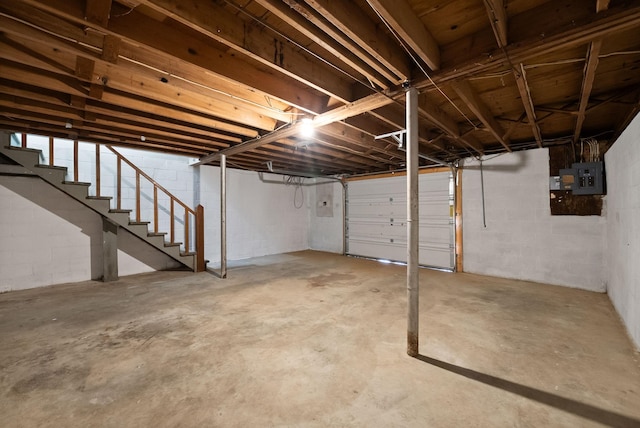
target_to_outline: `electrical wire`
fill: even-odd
[[[390,32],[396,39],[414,63],[427,78],[430,82],[445,99],[468,121],[475,130],[479,129],[468,117],[444,92],[433,80],[420,61],[418,61],[413,52],[408,47],[383,16],[379,12],[371,2],[367,0],[367,3]]]
[[[295,186],[294,193],[294,197],[293,204],[296,209],[300,209],[304,204],[304,195],[302,187],[304,183],[304,177],[291,176],[287,175],[283,177],[283,183],[286,185],[291,185]],[[298,191],[300,195],[300,203],[298,203]]]

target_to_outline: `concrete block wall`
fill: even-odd
[[[554,284],[601,292],[606,290],[605,255],[606,218],[598,216],[551,216],[549,204],[549,157],[547,148],[495,156],[483,162],[486,228],[483,222],[480,164],[476,159],[466,159],[462,176],[463,208],[463,257],[464,271],[474,273]]]
[[[192,168],[188,164],[188,157],[116,147],[117,151],[190,207],[195,207],[195,185]],[[112,209],[116,207],[117,163],[115,154],[102,145],[101,150],[101,195],[115,197],[111,202]],[[79,142],[78,181],[94,182],[95,172],[95,144]],[[135,171],[123,162],[122,167],[122,208],[132,209],[131,218],[135,219],[135,176]],[[54,152],[54,163],[58,166],[66,166],[68,170],[68,180],[72,180],[74,175],[73,156],[73,140],[55,139]],[[142,177],[141,182],[141,221],[153,221],[153,185]],[[170,220],[168,198],[160,191],[157,198],[160,202],[158,231],[170,231]],[[49,163],[49,138],[35,135],[28,135],[28,147],[42,150],[41,163]],[[184,223],[181,218],[175,224],[176,241],[184,242]],[[89,195],[96,195],[96,188],[94,183],[89,189]],[[182,211],[176,206],[176,213],[182,216]]]
[[[102,275],[102,220],[98,214],[36,177],[0,176],[0,273],[0,292],[30,288],[54,284],[99,279]],[[141,241],[123,230],[119,235],[118,263],[121,275],[154,271],[178,266],[176,262],[159,252],[141,253],[138,249]]]
[[[102,272],[101,257],[102,221],[97,214],[36,178],[22,178],[37,186],[38,190],[29,190],[15,183],[16,177],[0,177],[3,201],[0,222],[0,252],[3,257],[0,263],[0,291],[100,278]],[[256,173],[229,169],[227,194],[228,260],[236,260],[265,255],[309,249],[309,203],[313,186],[297,187],[283,184],[283,177],[278,175],[266,175],[267,184],[261,181]],[[194,208],[199,202],[205,206],[205,257],[215,263],[220,257],[219,168],[209,166],[191,167],[187,157],[119,148],[117,150],[179,198]],[[123,248],[118,253],[120,276],[178,266],[171,259],[147,246],[138,239],[128,234],[120,234],[119,242]],[[101,151],[101,192],[103,196],[115,196],[116,181],[115,177],[116,167],[115,156],[104,147]],[[19,211],[38,212],[38,219],[28,216],[23,218],[29,223],[33,220],[47,230],[56,231],[63,238],[55,239],[34,232],[18,238],[14,231],[21,220],[9,207],[14,206]],[[86,143],[79,143],[79,181],[92,181],[95,173],[95,145]],[[73,141],[56,139],[55,164],[69,167],[69,180],[73,177]],[[135,191],[130,187],[135,181],[135,173],[123,165],[123,208],[135,207]],[[321,244],[319,249],[331,249],[341,252],[341,211],[337,209],[333,220],[336,224],[335,242]],[[41,163],[49,163],[48,138],[29,135],[29,146],[43,150]],[[143,220],[152,220],[152,189],[143,190],[141,216]],[[164,217],[161,209],[159,231],[168,231],[168,214]],[[52,199],[42,207],[33,201],[38,195]],[[60,249],[61,245],[79,257],[72,260]],[[54,254],[66,261],[55,265],[50,260]],[[183,241],[182,229],[177,225],[176,240]],[[71,210],[67,219],[60,220],[60,211]],[[341,193],[336,191],[338,208],[342,203]],[[28,257],[30,251],[36,254],[44,253],[42,257]],[[14,269],[18,259],[27,265]],[[96,194],[93,185],[88,193]],[[50,274],[61,269],[60,274]]]
[[[307,187],[297,188],[292,185],[284,185],[282,176],[271,174],[265,174],[264,179],[272,182],[262,182],[257,173],[227,168],[227,260],[237,260],[266,255],[309,249],[308,224]],[[206,215],[205,228],[205,256],[212,266],[220,263],[220,168],[211,166],[199,166],[200,200],[204,207]]]
[[[621,317],[637,348],[640,349],[640,167],[640,115],[636,117],[605,155],[605,164],[607,183],[607,240],[606,244],[607,288],[610,299]]]
[[[314,185],[306,187],[308,197],[309,233],[309,245],[310,249],[335,253],[344,253],[344,247],[343,232],[344,228],[343,220],[344,216],[343,187],[341,183],[333,181],[327,182],[322,179],[317,179]],[[323,204],[330,197],[332,205],[332,215],[328,216],[322,212],[323,207],[318,204]]]

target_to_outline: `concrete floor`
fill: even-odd
[[[316,252],[302,252],[258,259],[232,268],[226,281],[207,273],[163,272],[128,277],[111,284],[91,282],[0,294],[0,424],[4,427],[89,427],[162,426],[209,427],[289,426],[294,427],[357,426],[363,427],[640,426],[640,370],[639,359],[606,295],[572,289],[488,277],[421,270],[421,358],[415,359],[406,356],[406,295],[404,267]]]

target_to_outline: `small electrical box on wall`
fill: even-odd
[[[586,162],[584,163],[576,163],[572,164],[572,168],[576,171],[576,182],[573,190],[573,194],[578,195],[585,195],[604,194],[604,171],[602,162]]]
[[[575,175],[575,171],[572,169],[560,169],[560,173],[559,188],[558,190],[573,190],[576,179]]]
[[[584,162],[582,163],[573,163],[571,169],[561,169],[559,179],[560,183],[559,190],[570,190],[575,195],[599,195],[604,194],[604,171],[602,162]]]

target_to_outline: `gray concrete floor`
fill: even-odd
[[[406,356],[406,292],[404,267],[316,252],[302,252],[258,259],[232,267],[226,281],[207,273],[163,272],[126,277],[114,283],[85,282],[3,294],[0,299],[0,424],[4,427],[170,426],[207,427],[289,426],[294,427],[357,426],[363,427],[640,426],[640,365],[631,344],[606,295],[553,286],[479,276],[421,270],[421,358]]]

